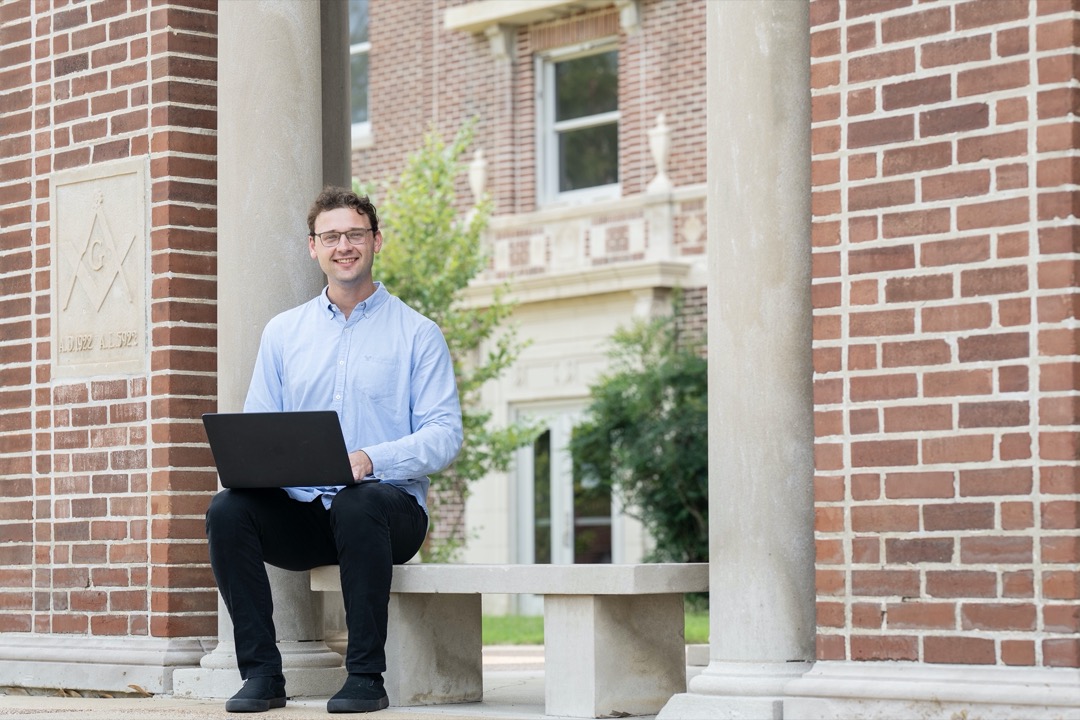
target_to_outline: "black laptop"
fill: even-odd
[[[335,411],[297,411],[292,412],[206,413],[202,418],[222,486],[228,488],[253,488],[349,485],[355,483],[338,416]]]

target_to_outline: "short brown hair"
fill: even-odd
[[[368,217],[373,232],[378,232],[378,219],[376,209],[367,196],[358,194],[347,188],[331,186],[326,186],[314,201],[309,211],[307,219],[309,234],[314,234],[314,222],[320,213],[340,208],[350,208]]]

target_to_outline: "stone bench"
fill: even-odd
[[[411,564],[394,567],[389,610],[386,686],[393,705],[402,706],[479,702],[483,697],[481,625],[481,594],[535,594],[544,596],[545,668],[545,713],[552,716],[591,717],[656,714],[671,696],[686,690],[686,662],[684,632],[684,594],[708,589],[708,564],[700,564],[478,565]],[[322,591],[341,590],[337,566],[327,566],[311,570],[311,589]]]

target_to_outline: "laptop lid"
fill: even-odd
[[[351,467],[338,416],[334,410],[322,411],[227,413],[205,413],[202,418],[222,486],[228,488],[251,488],[349,485],[354,482]]]

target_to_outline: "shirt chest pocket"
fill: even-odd
[[[382,404],[395,400],[399,395],[399,390],[404,378],[401,359],[392,357],[361,353],[356,359],[357,367],[350,373],[352,389],[361,397]]]

